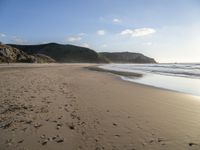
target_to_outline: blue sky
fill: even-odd
[[[154,58],[160,62],[200,62],[200,0],[0,0],[0,16],[1,20],[0,25],[0,41],[6,43],[29,44],[34,44],[52,42],[67,44],[73,44],[88,47],[96,50],[97,51],[130,51],[143,53]]]

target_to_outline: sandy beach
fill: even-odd
[[[88,64],[10,64],[0,65],[0,150],[77,150],[161,150],[189,150],[200,149],[200,98],[189,95],[136,84],[121,80],[120,77],[111,73],[92,71],[83,67],[92,66]]]

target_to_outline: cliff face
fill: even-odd
[[[152,58],[145,56],[144,55],[139,53],[123,52],[116,52],[110,53],[106,52],[103,52],[99,54],[102,55],[102,56],[107,58],[110,62],[119,63],[156,63],[156,61]]]
[[[1,62],[8,63],[22,62],[27,63],[36,63],[42,60],[45,62],[54,62],[54,60],[49,58],[50,57],[45,56],[41,57],[40,55],[36,55],[36,56],[29,55],[23,51],[16,48],[11,47],[11,46],[0,44],[0,64]]]
[[[1,43],[0,48],[0,62],[8,62],[6,63],[12,62],[10,63],[15,62],[27,62],[31,63],[36,61],[35,58],[35,57],[28,55],[24,52],[16,48],[10,47],[12,46],[2,45]]]

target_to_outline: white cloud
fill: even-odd
[[[84,36],[88,34],[82,32],[82,33],[77,34],[80,36]]]
[[[124,35],[132,35],[133,34],[133,30],[127,29],[125,30],[124,30],[119,34]]]
[[[137,37],[144,36],[148,35],[153,34],[157,31],[156,30],[152,28],[140,28],[136,29],[133,30],[129,29],[124,30],[119,34],[124,35],[129,35],[133,37]]]
[[[150,46],[154,43],[150,42],[147,42],[143,44],[146,45]]]
[[[74,42],[82,40],[82,38],[78,36],[70,36],[72,37],[68,37],[67,41],[72,42]]]
[[[97,35],[105,35],[106,34],[105,30],[98,30],[97,33]]]
[[[101,46],[102,48],[106,48],[107,46],[107,44],[102,44]]]
[[[141,41],[140,46],[145,46],[145,48],[153,46],[157,46],[152,42],[148,41],[144,42],[142,42]]]
[[[121,23],[121,20],[117,18],[115,18],[111,21],[113,21],[113,23]]]
[[[43,40],[42,44],[46,44],[50,42],[44,41]]]
[[[89,44],[87,43],[82,43],[80,46],[84,47],[89,48]]]
[[[5,37],[6,35],[2,33],[0,33],[0,37]]]
[[[68,40],[66,41],[73,42],[81,41],[83,37],[87,35],[88,34],[82,32],[76,35],[70,36],[66,39]]]

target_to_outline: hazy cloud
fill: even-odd
[[[81,32],[83,33],[76,34],[78,35],[70,36],[67,38],[67,41],[72,42],[81,41],[84,35],[85,36],[88,34]]]
[[[133,34],[133,30],[127,29],[125,30],[124,30],[119,34],[124,35],[132,35]]]
[[[107,44],[102,44],[101,46],[102,48],[106,48],[107,46]]]
[[[97,35],[105,35],[106,34],[105,30],[98,30],[97,33]]]
[[[68,37],[67,41],[72,42],[74,42],[82,40],[82,38],[78,36],[74,37],[76,36],[70,36],[72,37]]]
[[[0,37],[5,37],[6,35],[2,33],[0,33]]]
[[[115,18],[111,21],[114,23],[121,23],[123,21],[119,20],[121,19]]]
[[[83,36],[87,35],[87,34],[83,32],[78,34],[79,36]]]
[[[84,47],[89,48],[89,44],[87,43],[82,43],[80,46]]]
[[[150,46],[154,43],[151,42],[147,42],[144,44]]]
[[[152,28],[140,28],[136,29],[133,30],[129,29],[124,30],[119,34],[124,35],[129,35],[133,37],[137,37],[144,36],[148,35],[153,34],[157,31],[156,30]]]
[[[19,37],[15,36],[11,36],[11,39],[14,43],[19,44],[24,44],[28,43],[28,41]]]

